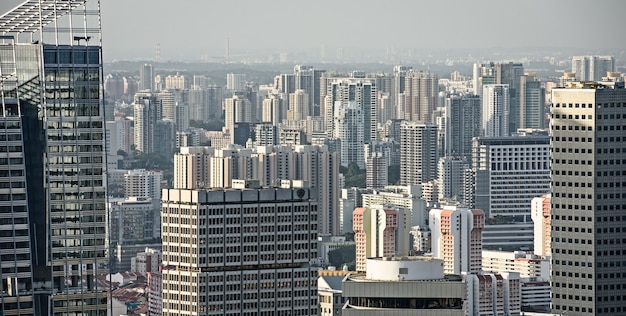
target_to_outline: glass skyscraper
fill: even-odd
[[[106,289],[98,285],[95,275],[107,273],[106,216],[106,190],[104,178],[104,108],[102,96],[102,71],[99,14],[99,1],[28,0],[0,16],[0,84],[3,110],[0,125],[0,273],[0,305],[5,314],[36,315],[106,315],[107,303]]]

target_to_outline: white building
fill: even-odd
[[[432,252],[434,258],[439,258],[444,260],[444,271],[449,274],[473,273],[477,273],[481,271],[482,231],[485,225],[485,216],[482,210],[472,210],[465,208],[459,208],[452,206],[445,206],[441,209],[431,209],[430,214],[429,225],[431,230]]]
[[[575,75],[577,81],[599,81],[608,74],[606,73],[615,71],[615,60],[613,56],[572,56],[572,71]]]
[[[484,210],[488,217],[505,216],[511,217],[520,222],[531,222],[531,200],[546,193],[550,190],[550,139],[548,135],[537,135],[506,137],[486,137],[474,139],[473,150],[472,168],[475,173],[475,202],[474,207]]]
[[[349,275],[344,279],[342,289],[346,301],[341,314],[345,316],[358,315],[421,315],[444,316],[467,315],[467,306],[466,302],[468,295],[465,281],[465,277],[457,275],[445,275],[442,260],[423,257],[392,257],[388,258],[373,258],[367,260],[367,274]]]
[[[333,120],[333,137],[339,140],[340,144],[340,150],[341,166],[348,167],[350,163],[356,163],[360,169],[365,169],[364,152],[364,113],[361,107],[355,102],[351,102],[344,104],[340,101],[335,101]]]
[[[412,185],[419,184],[430,181],[436,178],[437,170],[437,159],[438,155],[437,150],[437,125],[426,123],[402,121],[400,129],[400,185]]]
[[[509,115],[510,105],[509,84],[489,84],[483,86],[482,101],[482,124],[483,136],[490,137],[500,137],[509,135]]]

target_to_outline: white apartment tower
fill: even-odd
[[[482,124],[483,136],[488,137],[500,137],[509,135],[509,117],[510,105],[509,84],[489,84],[483,86],[482,101]]]
[[[433,180],[436,176],[437,170],[437,126],[429,123],[414,122],[402,121],[400,129],[400,185],[410,185],[419,184]]]
[[[340,150],[341,166],[348,167],[350,163],[356,163],[360,169],[365,169],[364,152],[364,122],[365,124],[364,111],[354,102],[349,102],[346,104],[336,100],[334,109],[333,122],[334,129],[333,132],[333,137],[337,139],[340,143]]]
[[[431,230],[432,252],[434,258],[439,258],[444,260],[444,271],[448,274],[453,274],[470,273],[475,274],[481,272],[482,258],[482,233],[485,223],[485,213],[481,210],[472,210],[465,208],[459,208],[452,206],[445,206],[441,209],[431,209],[430,214],[429,225]]]

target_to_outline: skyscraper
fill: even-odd
[[[509,84],[509,97],[508,129],[507,134],[514,133],[520,126],[520,110],[519,106],[520,92],[520,77],[524,74],[523,65],[520,63],[507,62],[509,63],[490,63],[482,64],[474,64],[474,93],[483,97],[483,93],[484,85],[493,84]]]
[[[510,105],[509,84],[490,84],[483,86],[482,101],[482,124],[483,136],[488,137],[500,137],[509,135]]]
[[[519,128],[543,129],[545,120],[545,89],[541,87],[541,82],[536,79],[536,73],[527,73],[520,77],[519,96]]]
[[[151,153],[155,151],[154,134],[154,129],[157,121],[161,119],[161,102],[155,94],[145,91],[135,94],[134,107],[134,141],[135,149],[144,153]]]
[[[154,87],[154,77],[153,66],[150,64],[144,64],[140,69],[140,75],[139,90],[147,90],[150,92],[155,90]]]
[[[471,156],[472,138],[481,136],[481,108],[480,97],[476,95],[453,95],[446,99],[445,112],[446,117],[445,130],[445,156],[464,156],[471,164]]]
[[[429,123],[409,122],[404,121],[401,125],[400,130],[400,185],[408,185],[419,184],[433,180],[436,176],[437,172],[437,126]]]
[[[104,106],[102,96],[102,73],[99,13],[99,1],[48,1],[28,0],[0,16],[0,72],[2,76],[0,84],[3,114],[0,120],[4,136],[0,142],[7,153],[0,157],[2,186],[0,207],[2,232],[0,240],[2,290],[0,294],[0,310],[7,315],[106,315],[107,293],[96,281],[96,274],[107,273],[106,212],[104,173],[105,161],[104,138]],[[85,21],[79,26],[69,21]],[[10,218],[11,223],[7,226],[5,218]]]
[[[369,143],[376,139],[376,104],[377,96],[375,82],[369,79],[353,78],[328,78],[327,92],[324,100],[325,108],[325,118],[328,137],[335,137],[335,129],[338,122],[335,118],[338,109],[347,108],[353,108],[358,110],[363,117],[362,126],[364,143]]]
[[[172,268],[163,271],[163,315],[222,315],[226,313],[241,315],[317,315],[316,292],[317,269],[308,264],[317,256],[317,204],[310,197],[308,188],[244,188],[248,183],[233,184],[234,189],[195,190],[179,189],[167,189],[163,191],[163,264]]]
[[[409,71],[405,74],[404,97],[404,107],[400,109],[401,113],[400,118],[411,121],[418,121],[435,123],[434,113],[437,105],[436,103],[438,92],[438,76],[429,72],[415,71]]]
[[[626,276],[624,272],[626,233],[626,185],[624,181],[626,174],[626,140],[624,136],[626,112],[626,90],[621,82],[612,87],[593,83],[582,83],[569,88],[552,90],[551,156],[552,168],[551,203],[552,249],[552,312],[571,315],[614,315],[626,313],[623,299],[626,294]]]

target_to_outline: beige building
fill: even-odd
[[[249,188],[253,183],[241,180],[233,182],[233,189],[198,190],[178,189],[163,189],[162,221],[163,225],[163,265],[172,267],[163,271],[163,316],[196,315],[223,315],[225,311],[240,315],[317,315],[317,269],[310,265],[311,260],[317,258],[317,205],[306,188]]]

